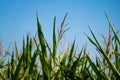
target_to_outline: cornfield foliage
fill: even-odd
[[[94,61],[90,58],[86,49],[86,47],[84,47],[77,53],[75,49],[75,40],[69,48],[64,51],[60,52],[58,49],[61,42],[64,34],[69,28],[65,29],[64,25],[67,14],[66,14],[61,24],[61,26],[57,37],[56,32],[56,17],[54,18],[53,25],[53,39],[52,46],[49,45],[44,36],[42,29],[42,28],[37,15],[37,26],[38,30],[37,32],[37,36],[33,37],[32,37],[28,35],[27,34],[26,39],[23,39],[22,51],[19,51],[16,42],[15,45],[14,49],[12,52],[8,51],[3,51],[2,48],[2,43],[0,43],[0,80],[119,80],[120,78],[120,38],[118,34],[119,31],[115,31],[114,27],[108,18],[106,14],[105,15],[107,19],[109,26],[108,38],[107,40],[103,34],[102,36],[104,43],[103,47],[102,45],[93,32],[89,26],[89,29],[91,34],[93,38],[92,38],[85,34],[89,41],[95,46],[96,50],[100,56],[101,57],[94,57],[97,59]],[[10,60],[6,60],[6,56],[10,56]]]

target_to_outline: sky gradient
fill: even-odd
[[[53,20],[55,15],[57,19],[56,20],[57,24],[55,25],[57,26],[56,33],[57,31],[57,30],[60,26],[61,21],[62,21],[64,16],[67,11],[68,13],[68,15],[66,21],[68,24],[66,27],[66,28],[70,27],[70,30],[65,34],[67,43],[72,43],[75,38],[77,44],[80,48],[87,43],[88,45],[88,49],[92,51],[89,45],[89,43],[84,33],[90,35],[90,32],[88,28],[88,24],[90,26],[95,34],[100,37],[100,34],[106,34],[108,30],[108,24],[104,14],[105,11],[109,17],[109,18],[114,25],[116,30],[120,30],[120,0],[0,0],[0,41],[2,41],[4,49],[5,48],[7,48],[9,44],[10,43],[14,44],[14,41],[16,41],[18,46],[22,47],[21,46],[23,38],[28,33],[34,36],[37,30],[36,17],[36,11],[37,11],[41,25],[42,25],[43,31],[45,35],[45,37],[51,45],[52,40],[52,36]]]

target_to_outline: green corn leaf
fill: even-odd
[[[10,77],[10,72],[11,74],[10,69],[10,64],[8,60],[8,65],[7,76],[8,80]]]
[[[98,68],[92,61],[88,55],[86,55],[87,59],[89,62],[92,68],[96,74],[97,76],[98,77],[103,79],[104,78],[103,75],[102,76],[100,70],[98,70]]]
[[[19,61],[15,71],[13,76],[12,80],[18,80],[20,75],[20,72],[22,67],[22,63],[23,55],[22,55]]]
[[[25,52],[25,41],[23,37],[23,53],[19,60],[17,65],[16,68],[16,69],[12,78],[10,79],[14,80],[18,80],[20,75],[20,72],[22,68],[23,67],[26,65],[25,60],[26,59]],[[25,65],[23,66],[22,67],[22,63]]]
[[[77,59],[75,60],[77,61],[74,61],[72,66],[71,69],[73,71],[73,75],[75,73],[76,69],[78,66],[79,60],[80,62],[80,57],[82,53],[83,49],[82,49]]]
[[[11,77],[13,78],[15,65],[14,64],[14,52],[12,52],[11,63]]]
[[[99,46],[96,46],[98,50],[99,50],[104,57],[106,61],[107,61],[114,73],[116,77],[120,78],[120,73],[119,72],[114,65],[107,56],[105,52],[102,48],[94,34],[90,28],[89,28],[92,35],[95,41],[94,43],[97,45]],[[96,42],[97,43],[95,43],[95,42]]]
[[[59,57],[59,61],[61,65],[65,65],[65,64],[67,57],[67,53],[63,53],[61,52]]]
[[[49,57],[49,63],[52,64],[53,54],[49,45],[45,39],[46,45],[50,54]]]
[[[88,66],[86,69],[86,70],[88,73],[90,80],[96,80],[92,73],[92,71],[91,73]]]
[[[34,66],[35,66],[35,62],[37,58],[38,54],[37,50],[35,51],[30,64],[29,74],[32,74]]]
[[[117,43],[116,42],[114,51],[115,55],[115,59],[116,67],[118,69],[120,64],[119,63],[119,52]]]
[[[105,15],[109,24],[109,25],[111,28],[115,36],[115,37],[119,44],[120,44],[120,39],[115,31],[113,26],[110,21],[106,13],[105,14]]]
[[[56,17],[54,17],[53,30],[53,59],[55,64],[56,62],[55,63],[56,54],[57,47],[56,40],[56,35],[55,31],[56,21]]]
[[[82,65],[81,70],[80,68],[81,72],[82,72],[86,73],[87,61],[86,54],[87,56],[86,47],[86,46],[82,48],[83,50],[81,53],[82,55],[82,52],[84,53],[82,57],[81,56],[80,61]],[[85,73],[85,75],[86,75],[86,74]]]
[[[17,60],[19,60],[19,54],[16,42],[15,43],[15,51]]]
[[[72,60],[73,56],[75,43],[75,39],[74,41],[71,48],[70,53],[68,60],[68,65],[66,66],[71,67],[73,59]]]
[[[94,44],[96,47],[101,49],[101,47],[96,37],[90,27],[89,28],[89,29],[95,41],[96,42],[93,41],[91,41],[95,43]]]
[[[45,58],[45,62],[44,65],[45,63],[44,69],[46,76],[47,74],[48,80],[50,80],[51,70],[52,72],[52,67],[50,63],[48,58]]]
[[[57,80],[55,79],[59,80],[60,77],[57,77],[61,74],[59,73],[63,70],[60,70],[60,66],[58,65],[54,67],[53,66],[52,73],[51,80]]]
[[[98,47],[96,43],[88,36],[86,35],[88,39],[91,43],[97,47]]]
[[[50,71],[49,73],[50,69],[48,66],[49,60],[46,58],[48,58],[47,55],[46,46],[44,37],[41,26],[39,22],[38,16],[37,15],[37,19],[38,33],[38,37],[40,42],[41,48],[42,53],[38,56],[40,56],[40,61],[42,65],[43,75],[44,73],[44,79],[46,80],[50,80]],[[50,66],[50,65],[49,64],[49,66]]]
[[[26,61],[27,67],[26,65],[27,69],[30,65],[29,65],[31,61],[31,54],[30,45],[31,47],[29,35],[27,35],[27,39],[26,50]]]
[[[96,57],[96,66],[100,68],[101,70],[101,65],[98,57]]]
[[[49,69],[47,64],[49,63],[46,63],[46,59],[42,57],[44,56],[42,54],[41,56],[42,52],[39,56],[40,56],[40,60],[42,67],[43,74],[44,76],[44,80],[50,80],[50,74]]]
[[[29,48],[30,56],[30,60],[32,57],[31,55],[32,51],[32,46],[33,46],[32,42],[32,38],[30,38]]]
[[[37,21],[38,33],[38,37],[40,42],[41,48],[43,55],[44,58],[46,56],[47,58],[47,54],[46,51],[47,53],[46,48],[44,36],[42,30],[41,25],[39,21],[38,16],[37,17]]]

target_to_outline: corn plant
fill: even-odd
[[[76,46],[75,39],[72,44],[72,45],[67,48],[66,50],[62,51],[58,51],[59,48],[61,44],[62,38],[64,34],[69,28],[64,29],[66,28],[65,27],[64,23],[68,14],[67,12],[60,26],[60,28],[58,32],[58,36],[57,37],[56,30],[56,17],[54,17],[53,26],[53,36],[52,46],[50,46],[45,38],[44,33],[43,35],[42,27],[39,20],[37,14],[37,36],[33,37],[32,37],[28,35],[26,36],[26,40],[24,37],[23,40],[22,51],[19,51],[16,43],[14,44],[15,46],[13,51],[12,52],[8,51],[4,51],[2,49],[2,45],[0,42],[0,54],[4,54],[2,53],[5,52],[7,54],[6,56],[0,55],[0,80],[119,80],[120,78],[120,66],[119,68],[120,62],[120,39],[118,34],[119,33],[115,31],[113,26],[108,18],[106,14],[105,14],[108,21],[109,25],[108,39],[107,40],[103,34],[102,37],[104,42],[104,46],[101,46],[101,44],[96,37],[91,28],[89,28],[93,38],[91,38],[87,35],[86,35],[89,40],[95,47],[97,51],[101,56],[102,57],[96,57],[96,61],[91,61],[93,60],[89,57],[89,53],[86,49],[86,46],[82,48],[79,52],[76,52]],[[6,60],[9,56],[11,60]]]
[[[120,46],[120,39],[118,35],[118,32],[115,31],[113,26],[109,19],[108,18],[106,14],[105,15],[108,21],[109,25],[109,29],[108,40],[102,35],[102,36],[104,40],[104,47],[101,46],[101,44],[96,37],[92,30],[89,28],[94,40],[88,36],[87,37],[92,44],[96,47],[96,49],[101,56],[102,54],[102,59],[96,58],[96,63],[95,63],[91,60],[89,56],[87,56],[89,63],[92,69],[97,75],[96,74],[96,79],[100,79],[101,80],[101,79],[105,80],[103,79],[110,80],[119,80],[120,78],[120,67],[117,65],[120,65],[120,48],[119,50]],[[113,31],[113,35],[112,37],[112,33]]]

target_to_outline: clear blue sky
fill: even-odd
[[[68,12],[69,13],[67,17],[66,23],[68,23],[69,24],[65,27],[70,27],[70,29],[66,34],[66,41],[72,43],[75,37],[79,47],[81,48],[84,44],[88,43],[88,41],[84,33],[86,33],[89,35],[90,31],[89,33],[88,25],[90,25],[92,29],[98,37],[99,35],[100,37],[100,33],[105,34],[107,33],[108,27],[107,21],[105,17],[104,12],[108,12],[107,13],[111,21],[115,26],[116,30],[120,30],[120,0],[0,0],[0,41],[4,42],[3,43],[3,47],[6,49],[10,42],[14,43],[14,41],[16,41],[18,46],[21,46],[23,37],[24,36],[25,38],[26,34],[27,33],[31,33],[31,35],[35,35],[36,31],[37,31],[36,20],[36,11],[37,11],[45,36],[49,43],[51,43],[52,37],[52,29],[53,19],[55,15],[57,18],[57,28],[59,28],[61,22],[66,12]],[[88,45],[88,47],[92,47],[90,46]],[[90,50],[93,48],[89,48]]]

